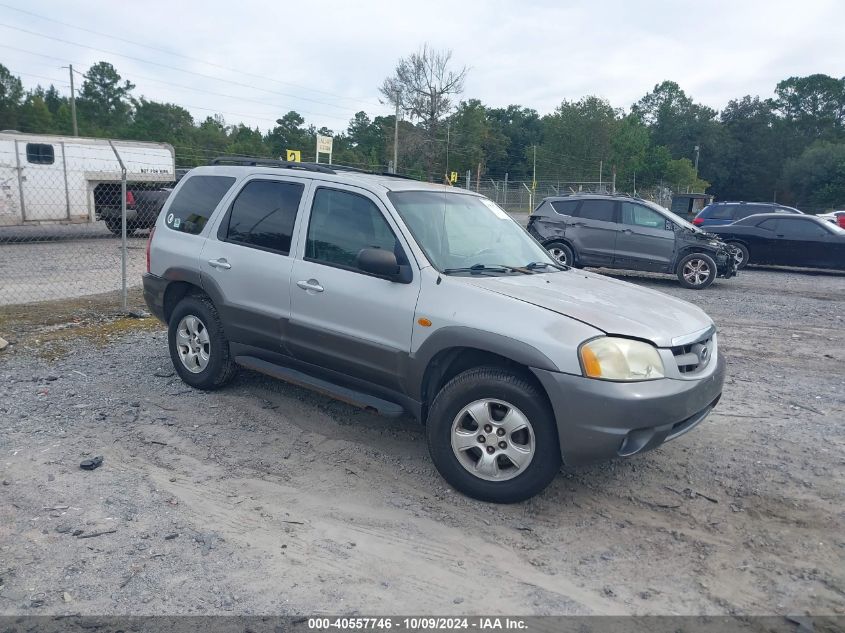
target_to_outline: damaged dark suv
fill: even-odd
[[[675,274],[683,287],[694,289],[709,287],[717,277],[730,278],[736,274],[737,262],[733,248],[717,237],[702,230],[654,203],[631,196],[590,194],[571,195],[545,198],[530,216],[527,227],[529,232],[546,248],[559,263],[579,267],[587,266]]]

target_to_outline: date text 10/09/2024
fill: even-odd
[[[323,631],[338,630],[364,630],[368,629],[377,630],[415,631],[422,630],[477,630],[482,631],[505,630],[524,630],[528,628],[526,622],[521,618],[494,617],[369,617],[327,618],[308,618],[307,625],[309,630]]]

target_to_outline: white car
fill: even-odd
[[[836,210],[831,212],[823,214],[819,214],[817,217],[830,222],[839,226],[845,229],[845,210]]]

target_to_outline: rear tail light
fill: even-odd
[[[704,221],[704,219],[699,217],[695,217],[692,222],[695,226],[699,226],[703,225]]]
[[[127,189],[126,194],[126,202],[127,206],[131,206],[135,205],[135,198],[133,192]]]
[[[845,214],[840,214],[838,215],[837,216],[837,221],[839,226],[843,228],[845,228]]]
[[[146,247],[146,272],[149,273],[151,272],[151,262],[150,255],[151,245],[155,232],[155,227],[152,227],[150,231]]]

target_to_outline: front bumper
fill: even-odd
[[[143,293],[144,299],[151,313],[165,323],[164,306],[164,296],[168,281],[150,273],[145,273],[142,275],[143,287]]]
[[[604,381],[538,369],[532,370],[543,385],[550,398],[556,420],[563,463],[570,465],[578,465],[641,453],[654,448],[691,430],[707,416],[720,399],[725,375],[725,360],[720,354],[714,371],[704,378],[689,380],[667,378],[651,381],[629,383]]]
[[[729,247],[718,253],[715,258],[717,266],[717,276],[728,279],[736,275],[738,268],[738,264],[733,251],[733,247]]]

